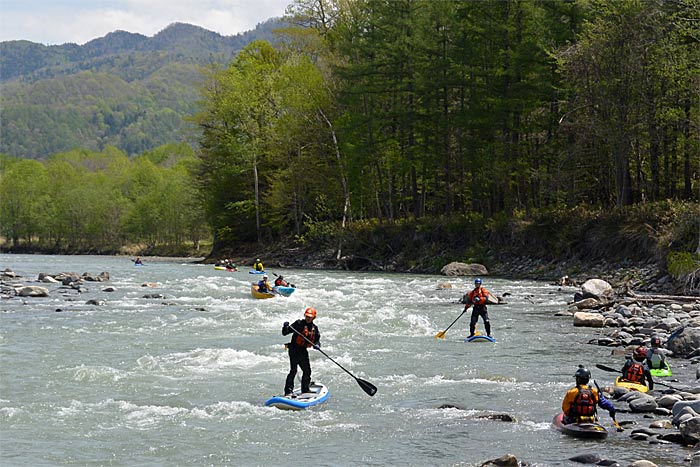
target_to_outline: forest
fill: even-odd
[[[338,260],[349,251],[377,257],[396,256],[413,247],[439,244],[466,258],[476,256],[485,243],[545,256],[572,255],[590,243],[589,232],[595,230],[600,240],[615,238],[596,254],[643,255],[650,251],[635,246],[663,239],[697,266],[700,234],[700,0],[438,1],[420,0],[296,0],[287,7],[286,26],[275,43],[256,41],[243,48],[230,62],[207,68],[202,76],[201,101],[193,120],[199,130],[195,156],[186,163],[186,188],[213,237],[213,255],[251,245],[285,244],[331,250]],[[7,210],[3,207],[2,234],[12,237]],[[146,155],[125,165],[135,168],[145,163]],[[443,252],[423,251],[434,258]],[[17,242],[31,238],[20,232]],[[5,172],[0,184],[9,183]]]

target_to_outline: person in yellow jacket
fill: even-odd
[[[563,424],[576,423],[594,423],[597,419],[597,405],[609,412],[611,418],[615,419],[615,410],[614,405],[601,394],[599,392],[597,388],[592,387],[588,384],[591,377],[591,372],[580,364],[575,374],[576,382],[576,386],[568,391],[562,403],[562,410],[564,414]]]
[[[253,266],[253,269],[257,271],[264,271],[264,267],[263,264],[259,258],[257,258],[256,261]]]

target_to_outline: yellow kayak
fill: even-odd
[[[648,392],[648,387],[645,385],[624,380],[621,377],[617,377],[614,386],[619,387],[623,387],[628,389],[637,391],[645,393]]]
[[[260,292],[259,293],[257,284],[252,284],[251,287],[251,294],[254,298],[259,299],[266,299],[275,297],[275,294],[266,292]]]

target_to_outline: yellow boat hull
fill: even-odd
[[[258,291],[258,287],[256,284],[252,284],[251,287],[251,294],[253,298],[260,299],[266,299],[275,297],[275,294],[271,293],[264,292],[260,292]]]
[[[620,377],[617,377],[615,384],[616,387],[623,387],[628,389],[637,391],[645,393],[648,392],[648,387],[645,385],[624,380]]]

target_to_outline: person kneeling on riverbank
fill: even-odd
[[[597,405],[606,410],[614,421],[615,415],[615,410],[614,405],[601,394],[597,389],[592,387],[588,384],[591,377],[591,372],[580,364],[574,376],[576,380],[576,386],[568,391],[562,403],[562,410],[564,414],[563,424],[576,423],[594,423],[597,419]]]
[[[628,357],[621,371],[623,380],[626,381],[648,386],[649,390],[653,390],[654,383],[649,368],[645,362],[647,354],[645,347],[638,347],[634,350],[632,359]]]

